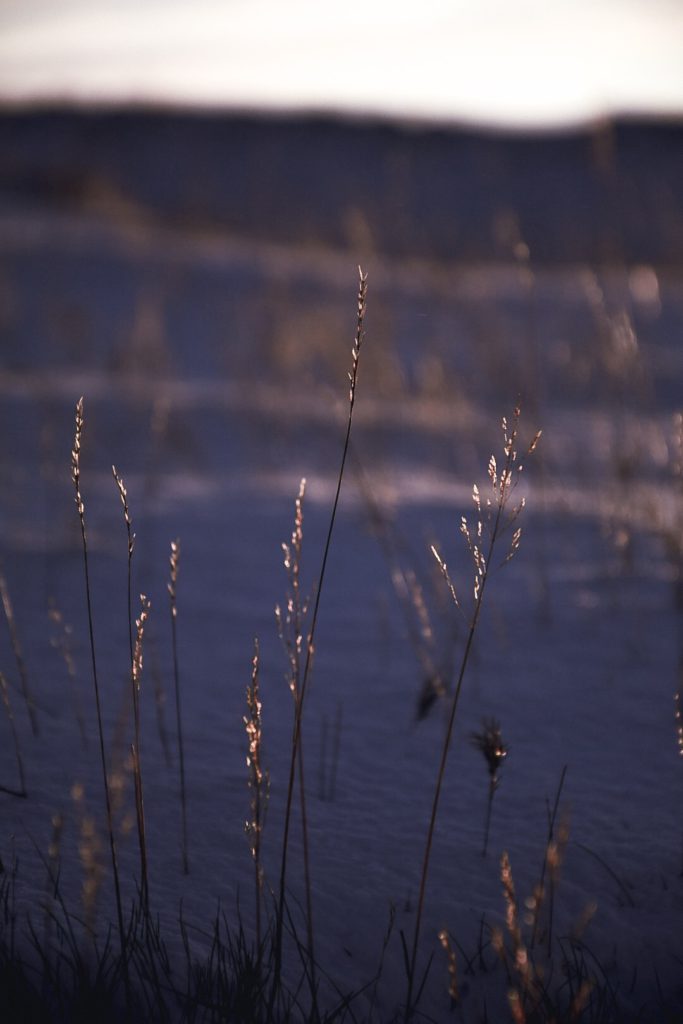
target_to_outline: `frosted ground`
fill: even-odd
[[[452,268],[368,258],[369,298],[351,460],[322,599],[314,676],[304,723],[317,958],[342,990],[354,989],[373,979],[391,912],[396,919],[375,1000],[379,1019],[388,1021],[406,993],[399,931],[412,932],[421,856],[447,707],[438,700],[422,720],[416,714],[428,656],[447,677],[461,657],[464,628],[428,551],[437,542],[466,604],[472,572],[458,528],[476,481],[484,493],[489,455],[500,450],[499,418],[521,397],[524,438],[543,428],[542,444],[524,471],[523,543],[514,560],[492,578],[462,698],[433,855],[420,958],[435,955],[421,1009],[435,1020],[450,1019],[446,962],[436,934],[446,927],[456,943],[462,1001],[455,1020],[506,1020],[506,978],[489,945],[491,927],[505,927],[499,860],[508,851],[520,901],[531,895],[542,869],[551,806],[566,766],[557,822],[567,830],[555,898],[554,935],[579,935],[599,981],[614,987],[623,1019],[679,1020],[683,1006],[683,764],[677,750],[674,702],[683,640],[677,590],[683,518],[674,426],[683,377],[681,274],[665,267],[528,269],[520,248],[517,262]],[[243,825],[249,813],[243,718],[254,634],[260,638],[265,758],[272,788],[264,841],[267,881],[277,880],[292,709],[273,612],[287,590],[280,543],[289,538],[300,477],[306,476],[303,580],[311,591],[319,569],[340,452],[355,313],[356,269],[346,256],[149,229],[138,234],[90,216],[71,217],[26,207],[0,222],[4,340],[0,352],[0,499],[2,562],[41,732],[32,736],[6,623],[0,623],[0,665],[8,680],[26,772],[27,801],[1,794],[0,856],[6,868],[16,857],[18,917],[41,921],[47,880],[36,850],[47,852],[55,813],[65,817],[59,858],[62,893],[80,915],[83,869],[78,851],[83,806],[96,817],[108,871],[89,664],[79,531],[69,473],[75,401],[85,395],[82,479],[91,550],[95,629],[110,754],[127,735],[126,534],[110,469],[114,462],[126,482],[135,532],[134,587],[152,599],[143,682],[143,763],[153,905],[176,952],[179,908],[190,925],[206,930],[217,903],[252,927],[252,867]],[[170,541],[181,541],[178,622],[188,785],[190,875],[182,876],[167,582]],[[494,803],[488,856],[481,857],[488,774],[469,737],[487,715],[499,719],[509,752]],[[416,645],[384,551],[388,538],[420,582],[433,636]],[[135,837],[123,820],[134,810],[129,774],[118,819],[126,897],[132,897],[138,870]],[[2,718],[0,783],[15,788],[17,771],[8,723]],[[68,623],[76,678],[70,681],[50,606]],[[302,898],[299,826],[294,823],[291,895]],[[107,875],[97,901],[101,930],[114,917]],[[360,1020],[370,1007],[372,986],[352,1006]],[[207,940],[193,929],[192,946],[199,953]]]

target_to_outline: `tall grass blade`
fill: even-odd
[[[352,354],[352,366],[349,376],[349,391],[348,416],[340,466],[313,609],[306,650],[306,656],[299,698],[296,705],[294,731],[290,764],[281,857],[276,925],[274,978],[269,1012],[272,1012],[273,1000],[280,984],[282,957],[282,948],[288,849],[296,770],[299,758],[302,717],[315,647],[315,634],[326,570],[349,447],[356,394],[360,353],[364,336],[364,325],[367,291],[367,276],[359,267],[359,284],[357,302],[357,319]]]
[[[98,734],[109,843],[112,866],[121,953],[126,989],[127,1001],[130,1006],[130,994],[126,947],[126,934],[124,928],[121,892],[116,845],[113,825],[112,804],[107,767],[96,656],[89,568],[89,560],[85,518],[85,509],[80,487],[80,460],[82,437],[84,423],[83,408],[83,396],[76,404],[74,445],[71,456],[72,480],[75,490],[75,500],[80,526],[82,544],[84,575],[92,672],[98,728]]]
[[[168,590],[170,601],[173,664],[177,736],[179,765],[182,840],[181,847],[182,868],[185,875],[189,874],[188,842],[185,769],[181,698],[177,635],[177,586],[179,569],[180,549],[180,540],[171,541],[170,568],[170,579],[168,585]]]

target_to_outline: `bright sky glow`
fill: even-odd
[[[527,126],[559,124],[621,112],[683,115],[683,2],[670,0],[424,0],[418,5],[372,0],[322,4],[315,0],[136,0],[4,0],[0,6],[0,97],[6,100],[59,99],[112,102],[139,101],[253,108],[367,111],[407,117]]]

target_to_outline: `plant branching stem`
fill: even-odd
[[[438,809],[461,691],[476,632],[494,550],[501,527],[503,513],[506,501],[505,494],[501,494],[489,540],[484,572],[477,595],[456,685],[452,700],[448,723],[442,747],[423,857],[415,925],[408,971],[408,986],[404,1018],[406,1023],[411,1019],[414,1011],[413,996],[418,947],[426,893],[426,888]],[[513,445],[509,444],[504,471],[508,480],[512,461]]]

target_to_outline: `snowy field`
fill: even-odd
[[[683,1020],[683,762],[677,748],[675,704],[683,646],[679,577],[683,556],[683,490],[675,415],[683,400],[683,282],[680,265],[529,265],[521,236],[509,260],[458,266],[363,252],[369,290],[352,444],[320,607],[314,671],[303,722],[316,953],[320,965],[345,993],[373,981],[391,917],[394,921],[379,982],[364,989],[351,1006],[356,1019],[391,1020],[406,996],[400,932],[411,938],[428,817],[453,684],[467,633],[429,549],[435,543],[447,561],[467,618],[472,605],[472,567],[459,527],[463,513],[473,522],[472,484],[486,495],[489,456],[503,457],[500,419],[520,400],[522,442],[544,433],[520,480],[522,545],[509,564],[491,574],[462,693],[437,827],[420,948],[421,969],[435,955],[419,1010],[432,1020],[507,1021],[509,980],[491,941],[500,928],[510,949],[499,860],[508,851],[522,916],[543,871],[551,812],[563,777],[554,829],[559,863],[547,876],[538,955],[552,992],[568,984],[562,965],[583,960],[598,990],[612,992],[618,1012],[593,1019],[673,1021]],[[137,232],[92,213],[66,213],[26,202],[0,216],[0,550],[15,639],[0,615],[0,668],[8,680],[28,798],[1,793],[0,856],[6,872],[16,863],[17,930],[42,921],[53,816],[64,819],[55,859],[65,900],[74,916],[92,915],[101,934],[114,918],[91,675],[80,534],[70,473],[76,400],[85,396],[81,479],[90,549],[95,637],[110,770],[123,781],[115,812],[125,899],[133,899],[139,872],[131,772],[125,525],[110,466],[125,479],[134,531],[133,588],[152,600],[144,653],[141,742],[152,901],[174,955],[180,956],[180,907],[198,956],[217,904],[254,934],[253,867],[243,826],[250,813],[243,717],[254,635],[260,638],[264,760],[272,782],[263,842],[266,885],[276,889],[294,708],[273,611],[288,591],[280,544],[290,538],[300,478],[306,477],[301,587],[310,595],[318,578],[343,441],[357,286],[356,263],[338,250],[240,242],[147,224]],[[187,782],[190,873],[183,875],[168,581],[170,542],[180,538],[177,620]],[[487,856],[482,856],[488,785],[486,763],[469,738],[492,715],[509,749],[494,799]],[[304,934],[301,830],[295,813],[289,873],[292,914]],[[9,720],[0,721],[0,784],[16,790],[20,783]],[[451,1009],[440,930],[448,929],[456,954],[461,1002]],[[430,673],[440,673],[447,692],[419,716],[419,702]],[[22,697],[17,645],[35,706],[36,736]],[[83,891],[92,862],[103,871],[93,910]],[[84,821],[92,815],[97,839],[85,842]]]

